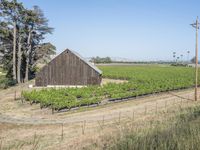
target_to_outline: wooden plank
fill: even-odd
[[[41,70],[36,76],[36,86],[58,85],[83,85],[96,84],[100,84],[101,82],[101,75],[100,75],[91,67],[83,61],[76,55],[67,50],[66,50],[54,59],[47,65],[43,68]]]

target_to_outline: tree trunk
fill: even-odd
[[[13,27],[13,70],[12,68],[13,74],[13,79],[16,80],[17,79],[16,74],[16,22],[14,22]]]
[[[26,64],[25,77],[25,81],[26,83],[29,79],[29,69],[30,57],[31,47],[32,49],[31,44],[31,32],[33,31],[30,31],[28,37],[28,42],[27,40],[28,44],[28,48],[26,56]]]
[[[18,61],[17,66],[17,82],[20,83],[21,83],[21,55],[22,57],[21,50],[21,38],[19,35],[18,48],[18,59],[17,63]]]

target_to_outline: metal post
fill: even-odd
[[[197,96],[198,92],[197,94],[198,82],[198,33],[199,25],[198,18],[197,16],[196,23],[190,25],[192,25],[195,29],[196,27],[196,43],[195,58],[195,101],[197,101]]]

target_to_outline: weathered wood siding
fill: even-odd
[[[63,52],[42,68],[40,72],[37,73],[35,83],[36,86],[59,85],[93,85],[100,84],[102,79],[101,74],[94,69],[76,55],[69,50],[66,50]]]

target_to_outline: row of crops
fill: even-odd
[[[25,100],[29,101],[32,103],[40,103],[41,107],[51,107],[56,110],[60,110],[65,108],[69,109],[75,107],[79,107],[94,104],[99,104],[102,100],[109,99],[115,99],[131,97],[160,92],[178,89],[190,87],[194,86],[194,69],[185,67],[178,67],[148,66],[98,66],[103,72],[103,77],[107,78],[118,79],[125,79],[129,82],[119,84],[111,83],[107,84],[103,86],[92,86],[81,88],[46,89],[29,91],[24,91],[22,94]]]

